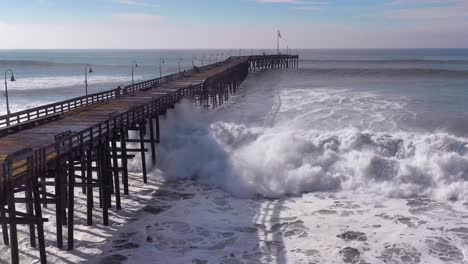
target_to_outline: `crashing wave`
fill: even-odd
[[[316,191],[338,191],[343,190],[380,193],[393,197],[404,197],[427,196],[438,199],[458,200],[463,198],[468,188],[465,183],[468,179],[468,139],[454,136],[446,133],[420,134],[404,132],[388,134],[381,132],[372,132],[349,128],[326,132],[314,130],[307,130],[285,126],[275,126],[270,128],[250,127],[233,123],[221,122],[210,123],[189,104],[183,104],[165,120],[162,141],[159,147],[161,153],[159,166],[169,177],[186,178],[193,178],[205,183],[216,184],[240,196],[259,195],[270,197],[278,197]]]

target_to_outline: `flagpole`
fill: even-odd
[[[279,30],[278,29],[277,36],[277,53],[279,56],[279,38],[280,38],[279,34]]]

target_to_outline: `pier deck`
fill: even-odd
[[[58,119],[49,122],[45,124],[26,129],[10,135],[0,138],[0,163],[9,155],[26,148],[33,148],[33,150],[41,147],[55,144],[55,135],[71,130],[72,133],[78,133],[109,119],[109,114],[114,113],[123,113],[127,111],[132,107],[144,105],[170,94],[186,88],[198,86],[202,84],[211,77],[215,76],[228,69],[246,62],[246,58],[238,58],[201,73],[196,73],[190,76],[164,84],[157,88],[146,91],[137,91],[129,95],[92,105],[80,111],[71,112]]]

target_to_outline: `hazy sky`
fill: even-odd
[[[464,48],[468,47],[468,0],[265,0],[8,0],[0,0],[0,48],[34,49],[39,48],[176,48],[276,48],[276,32],[279,28],[283,36],[281,46],[295,48],[407,48],[423,47],[430,48],[445,47]]]

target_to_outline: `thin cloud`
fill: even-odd
[[[145,2],[132,0],[118,0],[116,1],[120,3],[120,4],[136,6],[155,6],[157,5],[150,4]]]
[[[288,4],[292,6],[291,10],[292,9],[296,10],[309,11],[313,11],[322,10],[321,6],[324,5],[328,4],[328,2],[314,1],[294,0],[255,0],[259,3],[268,4]]]
[[[320,10],[322,9],[321,7],[311,6],[296,6],[292,8],[296,10],[312,11]]]
[[[160,22],[162,20],[162,16],[152,14],[140,13],[123,13],[119,14],[115,14],[113,15],[114,19],[119,20],[117,21],[123,22],[129,24],[152,24]]]
[[[423,3],[424,1],[420,0],[397,0],[391,3],[402,5],[402,8],[387,13],[388,17],[396,19],[413,20],[439,20],[441,19],[460,20],[464,21],[468,16],[468,2],[461,0],[445,1],[443,2],[438,0],[426,1],[425,0],[426,6],[414,7],[410,7],[406,6],[418,3]]]
[[[286,4],[305,5],[321,5],[328,4],[328,2],[314,1],[288,0],[257,0],[257,2],[261,3]]]
[[[388,5],[406,5],[423,4],[445,4],[449,2],[451,2],[447,0],[394,0],[385,4]]]
[[[463,18],[468,17],[468,10],[464,10],[455,8],[447,7],[429,7],[427,8],[419,8],[403,9],[390,13],[390,17],[393,18],[403,19],[410,20],[429,20],[444,19],[448,19]]]

